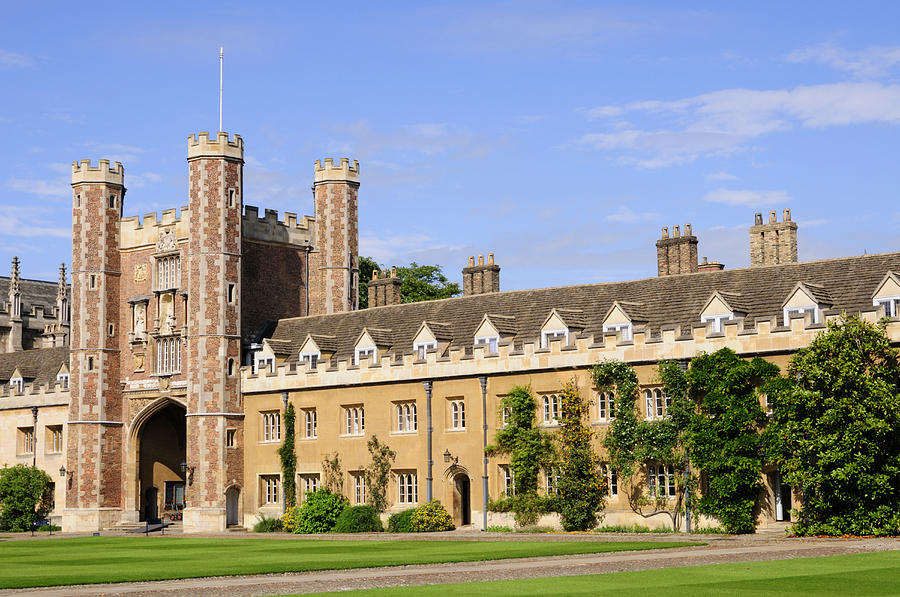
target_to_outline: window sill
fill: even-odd
[[[358,433],[360,434],[342,434],[338,436],[341,438],[364,438],[366,434],[362,433]]]
[[[282,440],[279,439],[275,440],[263,440],[258,443],[265,445],[273,444],[277,444],[281,442],[281,441]]]
[[[446,429],[445,432],[448,433],[458,433],[465,432],[468,430],[465,428],[453,428],[449,429]]]
[[[313,441],[318,439],[317,436],[311,436],[307,437],[299,438],[299,441]]]
[[[414,431],[392,431],[389,435],[396,436],[402,436],[417,435],[418,431],[416,430],[412,430]]]

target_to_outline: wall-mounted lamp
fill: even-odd
[[[61,477],[65,477],[67,472],[65,466],[61,466],[59,470],[59,476]]]
[[[453,462],[454,464],[458,464],[458,457],[454,457],[450,452],[447,448],[443,454],[444,458],[444,462],[447,463]]]
[[[187,473],[187,483],[190,487],[193,483],[193,481],[195,466],[189,466],[183,461],[180,466],[181,470],[183,474]]]

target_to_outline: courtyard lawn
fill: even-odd
[[[526,557],[657,549],[703,544],[698,542],[575,542],[417,541],[346,541],[324,540],[198,538],[158,537],[95,537],[50,539],[38,541],[10,541],[0,543],[0,588],[17,588],[58,585],[141,581],[214,576],[275,573],[450,562],[461,562]]]
[[[832,596],[883,596],[900,594],[900,550],[851,555],[663,569],[644,571],[506,581],[449,584],[339,592],[364,597],[405,596],[448,596],[489,595],[493,597],[525,597],[614,595],[618,597],[645,597],[649,595],[731,596],[756,595],[795,597],[799,595]]]

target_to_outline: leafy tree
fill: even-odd
[[[295,435],[295,410],[292,404],[288,404],[284,413],[284,438],[281,446],[279,447],[278,452],[281,462],[284,493],[285,505],[285,509],[290,508],[296,505],[296,470]]]
[[[829,322],[827,331],[819,335],[807,348],[796,353],[790,362],[789,375],[767,389],[774,415],[767,431],[769,455],[778,465],[784,481],[802,490],[803,506],[793,530],[798,534],[859,535],[895,535],[900,533],[900,367],[897,351],[886,336],[884,324],[872,325],[856,317],[845,317],[839,322]]]
[[[683,478],[686,464],[682,436],[689,410],[685,402],[684,382],[675,377],[666,383],[666,394],[670,400],[666,418],[646,420],[638,416],[636,402],[639,397],[639,385],[637,375],[629,365],[618,361],[605,361],[592,368],[592,378],[600,391],[615,391],[616,396],[614,418],[604,440],[612,469],[616,471],[630,507],[634,512],[645,518],[663,515],[670,517],[673,530],[679,530],[684,509],[685,489]],[[676,479],[676,494],[672,500],[666,488],[657,485],[657,491],[651,495],[640,474],[650,462],[673,470]],[[659,373],[664,380],[680,370],[677,362],[661,362],[659,366]]]
[[[387,493],[391,475],[391,467],[396,457],[396,452],[378,440],[374,434],[369,440],[367,445],[371,458],[371,462],[364,470],[366,486],[366,502],[379,513],[384,512],[388,506]]]
[[[514,386],[501,401],[501,408],[508,412],[507,422],[503,428],[497,431],[493,445],[488,446],[485,451],[489,457],[502,454],[510,457],[510,468],[515,478],[516,495],[507,497],[505,507],[514,512],[517,524],[524,526],[536,523],[540,515],[551,508],[547,499],[538,499],[537,491],[539,470],[552,467],[553,448],[550,435],[539,429],[535,425],[536,402],[530,388],[523,386]]]
[[[593,433],[585,421],[589,404],[581,397],[573,381],[565,385],[561,394],[560,415],[560,429],[557,436],[560,448],[560,467],[561,475],[558,488],[558,508],[563,529],[567,531],[585,531],[595,527],[598,521],[597,514],[604,506],[608,483],[600,472],[599,461],[591,445]]]
[[[725,348],[710,354],[702,354],[691,361],[690,369],[684,374],[687,394],[694,408],[686,428],[685,443],[692,463],[708,476],[708,490],[696,503],[697,510],[718,519],[727,531],[733,533],[752,533],[755,529],[755,511],[761,490],[762,460],[761,441],[766,417],[760,405],[760,387],[779,378],[779,367],[758,357],[748,361],[741,359],[733,350]]]
[[[441,267],[437,265],[422,265],[412,262],[409,266],[397,268],[397,275],[401,280],[401,288],[402,302],[407,303],[448,298],[459,295],[461,291],[457,283],[451,283],[442,272]]]
[[[332,493],[324,489],[320,489],[306,494],[303,504],[296,515],[296,527],[293,533],[307,534],[328,532],[333,529],[344,509],[349,505],[344,496]]]
[[[336,452],[331,456],[326,455],[323,459],[322,465],[323,471],[323,480],[322,487],[332,493],[343,495],[343,488],[344,480],[339,453]]]
[[[49,511],[50,500],[46,498],[51,485],[51,478],[43,471],[34,467],[22,465],[0,469],[0,529],[11,531],[28,531],[35,520],[43,519]]]
[[[360,256],[359,259],[358,309],[365,309],[369,307],[368,292],[368,283],[372,278],[373,271],[380,269],[380,267],[376,261],[370,257]]]

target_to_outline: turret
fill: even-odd
[[[9,315],[10,329],[7,344],[7,352],[19,351],[23,350],[23,325],[21,313],[21,302],[20,281],[19,260],[17,256],[13,256],[12,267],[9,285],[8,299],[9,307],[8,311]]]
[[[343,157],[336,166],[333,159],[327,158],[323,162],[315,161],[313,190],[315,203],[316,231],[314,250],[310,255],[310,267],[309,314],[323,314],[356,310],[358,303],[358,207],[359,163]]]

